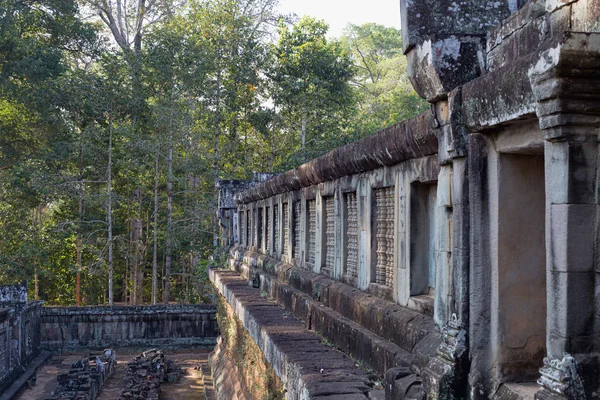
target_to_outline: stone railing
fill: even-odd
[[[238,195],[238,243],[247,249],[334,279],[407,307],[433,315],[434,291],[446,288],[436,287],[436,267],[444,268],[450,254],[448,238],[450,228],[448,208],[449,176],[441,174],[437,155],[440,124],[434,112],[428,111],[422,115],[382,131],[371,137],[338,149],[297,169],[255,186]]]
[[[214,345],[219,334],[216,318],[216,307],[212,305],[162,305],[158,306],[111,306],[71,307],[44,307],[41,316],[41,343],[43,348],[52,350],[95,349],[102,349],[106,347],[143,347],[162,346],[167,347],[210,346]]]

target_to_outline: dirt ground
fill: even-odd
[[[197,400],[204,399],[204,391],[202,373],[193,368],[201,364],[207,363],[210,350],[206,349],[188,349],[177,351],[171,351],[165,350],[165,354],[182,368],[185,372],[178,382],[173,384],[163,383],[161,387],[161,400]],[[60,374],[68,372],[71,363],[88,354],[85,353],[74,353],[66,355],[56,355],[38,371],[36,385],[20,394],[17,400],[43,400],[50,396],[56,387],[56,377]],[[128,350],[117,350],[117,367],[113,374],[106,382],[99,395],[97,400],[117,400],[122,387],[122,383],[126,372],[127,362],[140,352]]]

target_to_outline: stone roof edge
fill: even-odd
[[[238,204],[244,204],[329,181],[346,176],[369,171],[386,166],[391,166],[407,160],[438,154],[438,139],[440,132],[440,126],[433,111],[429,110],[419,116],[406,120],[384,129],[366,138],[335,149],[292,170],[288,171],[238,194],[236,200]]]

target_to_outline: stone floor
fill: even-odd
[[[167,356],[187,371],[176,384],[163,383],[161,396],[161,400],[191,400],[204,399],[204,385],[201,371],[194,369],[197,365],[207,363],[210,350],[206,349],[188,349],[177,351],[166,351]],[[86,353],[74,353],[66,355],[56,355],[38,371],[36,384],[32,389],[27,389],[18,396],[16,400],[41,400],[49,397],[56,386],[56,378],[59,374],[68,372],[71,363],[82,357]],[[122,384],[126,371],[126,363],[140,351],[122,350],[117,349],[117,367],[114,373],[108,380],[100,393],[97,400],[116,400],[122,388]]]

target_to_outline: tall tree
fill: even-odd
[[[360,25],[348,25],[340,42],[352,57],[355,73],[352,83],[356,90],[358,111],[355,116],[351,125],[355,138],[371,134],[377,130],[419,114],[427,109],[428,103],[418,96],[411,85],[406,72],[406,60],[402,50],[401,32],[397,29],[372,23]]]
[[[323,132],[315,129],[315,125],[322,125],[326,121],[333,122],[347,117],[347,112],[353,101],[352,91],[349,82],[353,75],[352,63],[346,51],[336,42],[328,42],[326,35],[328,28],[326,23],[310,17],[303,17],[300,21],[291,27],[283,23],[279,27],[279,41],[273,49],[275,56],[275,66],[271,75],[275,83],[274,99],[276,103],[286,114],[287,118],[298,121],[301,134],[301,161],[305,162],[309,153],[307,149],[307,140],[313,141],[312,148],[316,151],[322,151],[318,138]],[[311,128],[314,134],[308,138]],[[339,132],[339,128],[332,131]]]

